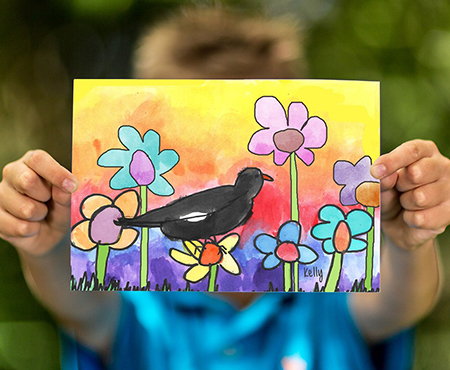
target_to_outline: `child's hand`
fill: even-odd
[[[403,144],[389,153],[378,158],[371,168],[371,172],[374,177],[381,179],[381,216],[383,233],[392,243],[406,249],[414,249],[428,242],[444,231],[450,221],[450,160],[442,155],[432,141],[415,140]]]
[[[47,153],[41,150],[28,151],[22,158],[5,166],[3,170],[3,178],[0,184],[0,236],[19,249],[32,254],[38,255],[43,254],[52,249],[64,236],[69,231],[70,221],[70,194],[75,191],[78,185],[76,178],[66,169],[58,163]]]

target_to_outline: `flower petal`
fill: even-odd
[[[328,239],[323,242],[322,249],[323,249],[325,253],[331,254],[336,252],[334,245],[331,239]]]
[[[279,166],[283,165],[286,161],[290,154],[290,153],[283,152],[275,148],[274,151],[274,163]]]
[[[218,245],[223,247],[226,252],[230,252],[234,250],[237,245],[238,245],[240,237],[238,233],[233,233],[228,235],[221,239],[218,243]]]
[[[352,238],[350,245],[347,251],[348,252],[358,252],[364,250],[367,246],[367,241],[355,238]]]
[[[370,168],[372,164],[372,160],[370,156],[363,156],[355,165],[355,167],[361,175],[361,181],[359,182],[369,181],[374,182],[379,181],[373,177],[370,173]]]
[[[222,268],[226,271],[231,274],[238,275],[241,273],[240,267],[235,259],[232,255],[228,253],[224,253],[222,261],[220,264]]]
[[[142,146],[143,141],[139,132],[137,129],[131,126],[126,125],[120,127],[118,133],[119,139],[122,144],[132,152],[133,152],[141,146]]]
[[[174,189],[171,185],[166,179],[161,176],[156,176],[155,180],[149,185],[148,184],[148,189],[153,193],[156,195],[163,196],[169,196],[173,194],[174,193]]]
[[[110,182],[110,186],[112,189],[119,190],[137,187],[138,185],[134,179],[132,177],[129,172],[128,168],[122,168],[111,178]]]
[[[132,153],[128,150],[122,149],[109,149],[98,158],[97,165],[104,167],[123,167],[128,166],[131,158]]]
[[[311,231],[311,235],[316,239],[322,240],[331,239],[333,235],[336,228],[336,223],[324,222],[325,223],[320,223],[314,226]]]
[[[332,222],[330,223],[338,224],[336,223],[345,219],[345,215],[343,211],[341,209],[334,205],[326,205],[319,210],[319,216],[320,220]]]
[[[347,223],[350,229],[352,236],[355,236],[367,233],[371,229],[373,225],[373,221],[371,216],[368,212],[361,210],[351,210],[347,215]]]
[[[321,118],[317,117],[312,117],[308,119],[305,125],[301,131],[304,136],[304,144],[303,144],[305,148],[320,148],[324,146],[327,140],[327,126],[325,122]]]
[[[274,128],[281,129],[286,128],[287,124],[287,120],[286,115],[284,108],[280,102],[276,98],[272,96],[263,96],[256,101],[255,106],[255,119],[262,127],[267,128]]]
[[[198,264],[198,261],[192,255],[184,253],[176,249],[170,249],[169,254],[174,260],[181,264],[190,266]]]
[[[155,158],[159,155],[160,147],[160,136],[156,131],[152,130],[148,130],[144,135],[143,137],[143,141],[142,150],[144,150],[150,157],[152,161],[152,162],[156,162]]]
[[[198,260],[200,256],[203,246],[201,242],[197,240],[183,240],[183,246],[187,252],[188,252]]]
[[[120,209],[124,215],[124,217],[131,218],[136,217],[139,211],[140,199],[138,193],[134,190],[129,190],[120,194],[114,201],[114,205]]]
[[[335,162],[333,169],[333,177],[335,182],[339,185],[345,185],[349,182],[349,178],[354,168],[353,164],[351,162],[344,160],[339,160]]]
[[[112,200],[108,197],[104,195],[100,194],[92,194],[84,199],[81,204],[80,207],[80,212],[85,218],[89,219],[93,216],[91,215],[100,208],[107,205],[111,205],[112,204]]]
[[[179,157],[178,153],[174,150],[170,149],[166,150],[164,150],[159,154],[157,158],[154,162],[154,165],[157,173],[160,175],[165,173],[172,169],[178,162],[179,161]]]
[[[288,126],[294,128],[298,129],[300,131],[305,123],[308,119],[308,111],[304,103],[300,102],[293,102],[289,105],[288,112]]]
[[[138,237],[139,233],[138,231],[132,228],[127,228],[123,230],[119,239],[116,243],[112,244],[110,244],[110,248],[118,250],[125,249],[133,245],[136,241]]]
[[[97,246],[97,244],[90,240],[89,235],[89,220],[85,220],[80,222],[74,226],[71,232],[71,244],[75,247],[84,250],[90,250]]]
[[[299,262],[303,264],[308,264],[312,263],[318,259],[318,255],[314,250],[309,247],[305,245],[300,245],[298,248],[300,255]]]
[[[252,153],[259,155],[267,155],[275,150],[275,145],[273,140],[273,136],[275,131],[271,129],[263,129],[254,133],[251,138],[248,144],[248,150]]]
[[[254,246],[261,252],[265,254],[273,253],[275,249],[277,246],[277,242],[276,238],[270,235],[266,234],[260,234],[255,238],[254,242]]]
[[[281,262],[273,253],[269,254],[263,259],[262,264],[265,269],[273,269],[277,267]]]
[[[310,166],[314,161],[314,157],[315,159],[314,153],[310,150],[302,146],[295,152],[298,157],[308,166]]]
[[[184,275],[185,280],[195,283],[201,280],[209,273],[210,269],[210,266],[196,265],[187,270]]]
[[[281,226],[278,232],[278,239],[280,242],[284,242],[288,241],[298,245],[299,242],[301,230],[301,227],[299,223],[295,221],[288,221]]]
[[[359,204],[356,198],[356,194],[355,189],[352,185],[346,185],[341,189],[340,194],[340,201],[342,205],[347,206]]]

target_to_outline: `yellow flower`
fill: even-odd
[[[226,272],[235,275],[239,275],[241,271],[240,267],[235,259],[231,254],[237,245],[240,238],[238,234],[234,233],[226,236],[217,242],[211,240],[207,240],[203,243],[197,240],[189,241],[183,241],[183,245],[186,252],[183,252],[176,249],[171,249],[169,253],[172,258],[179,263],[188,266],[192,266],[184,273],[184,279],[190,282],[195,283],[205,278],[210,271],[211,267],[220,265]]]

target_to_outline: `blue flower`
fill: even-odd
[[[160,152],[160,135],[153,130],[147,131],[142,138],[140,134],[133,126],[121,126],[118,131],[119,141],[128,149],[111,149],[102,154],[98,160],[98,165],[104,167],[121,167],[110,180],[110,188],[118,190],[146,185],[152,193],[162,196],[168,196],[174,194],[174,190],[170,183],[161,175],[172,169],[179,162],[179,156],[175,150],[164,150]]]
[[[321,208],[319,212],[319,219],[325,222],[315,225],[312,229],[311,234],[315,239],[323,240],[323,249],[325,253],[331,254],[336,252],[340,253],[357,252],[364,250],[367,246],[367,241],[356,237],[367,233],[373,227],[373,220],[368,212],[361,210],[353,210],[346,214],[339,208],[333,205],[328,205]]]
[[[301,232],[301,225],[295,221],[288,221],[279,227],[277,238],[268,234],[261,234],[256,237],[254,241],[254,245],[261,253],[266,254],[262,262],[264,269],[272,269],[276,267],[282,262],[292,263],[297,261],[303,264],[309,264],[313,262],[318,258],[318,254],[308,246],[299,244]]]

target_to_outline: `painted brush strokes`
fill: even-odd
[[[71,290],[124,290],[238,292],[267,291],[296,292],[377,292],[380,286],[380,246],[379,183],[370,175],[369,168],[379,155],[379,83],[359,81],[304,80],[74,80],[73,136],[73,172],[80,182],[79,190],[72,197],[71,265]]]

